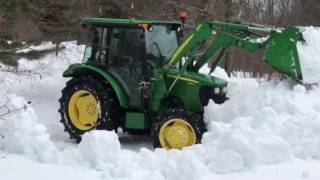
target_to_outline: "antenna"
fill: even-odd
[[[129,8],[129,19],[135,18],[133,17],[134,15],[134,2],[131,2]]]

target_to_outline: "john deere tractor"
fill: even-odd
[[[301,30],[295,27],[280,28],[235,22],[231,23],[216,21],[208,21],[198,24],[188,36],[183,37],[184,24],[179,21],[158,21],[127,19],[93,18],[85,18],[80,21],[82,26],[88,33],[86,48],[84,54],[83,63],[71,65],[62,75],[71,79],[63,90],[60,105],[61,121],[72,138],[81,141],[81,135],[93,129],[116,130],[120,127],[129,133],[140,132],[149,133],[153,139],[155,147],[160,147],[169,149],[174,148],[178,149],[201,142],[202,135],[206,130],[206,125],[203,119],[204,108],[208,103],[210,99],[219,104],[227,100],[227,81],[210,75],[199,73],[199,69],[211,61],[211,73],[217,67],[231,47],[241,48],[249,52],[264,51],[264,62],[277,70],[298,81],[302,81],[302,77],[296,45],[297,41],[302,39]]]

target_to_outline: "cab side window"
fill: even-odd
[[[88,41],[85,52],[84,57],[84,62],[97,63],[104,65],[106,64],[107,56],[108,56],[107,47],[107,41],[108,29],[103,27],[94,27],[89,30]]]
[[[130,29],[114,28],[112,33],[111,40],[111,48],[110,57],[112,66],[120,66],[127,65],[133,63],[139,63],[141,60],[141,33],[139,29]]]

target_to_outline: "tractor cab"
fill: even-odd
[[[98,66],[108,71],[124,88],[129,101],[129,106],[133,108],[141,109],[143,105],[141,88],[138,86],[143,82],[148,82],[155,68],[160,68],[164,65],[179,46],[179,33],[181,25],[179,21],[146,21],[130,19],[124,20],[119,19],[97,18],[84,18],[81,22],[83,28],[87,29],[88,35],[87,34],[86,46],[83,63]]]

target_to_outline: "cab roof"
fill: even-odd
[[[104,18],[87,17],[81,19],[81,23],[90,25],[99,26],[137,26],[140,24],[157,24],[176,25],[181,25],[181,22],[179,21],[166,21],[160,20],[162,21],[156,20],[147,20],[129,19],[122,19]]]

